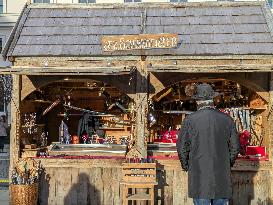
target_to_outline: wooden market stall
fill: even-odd
[[[157,166],[157,182],[155,200],[157,204],[193,204],[187,196],[187,173],[182,171],[175,148],[175,140],[183,119],[186,115],[197,110],[187,93],[188,86],[204,82],[211,84],[221,94],[221,98],[214,100],[218,108],[233,116],[240,132],[249,131],[252,139],[247,144],[267,150],[265,154],[247,154],[244,149],[232,170],[233,192],[232,205],[258,204],[268,204],[273,200],[272,185],[272,133],[273,117],[271,113],[273,82],[273,24],[271,12],[264,2],[203,2],[205,3],[102,4],[82,5],[34,4],[26,5],[10,37],[3,53],[4,57],[9,59],[13,65],[10,69],[2,69],[0,73],[13,75],[11,150],[11,169],[19,158],[31,156],[41,161],[46,170],[40,183],[39,200],[40,204],[102,204],[121,204],[121,192],[122,164],[127,158],[156,160]],[[87,119],[88,128],[82,128],[80,123]]]

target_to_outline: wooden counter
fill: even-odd
[[[124,160],[116,158],[112,159],[81,159],[35,158],[43,163],[47,177],[43,175],[40,185],[40,204],[61,205],[79,204],[116,205],[121,204],[121,193],[119,184],[121,177],[121,165]],[[271,184],[270,175],[271,162],[267,161],[255,161],[237,160],[235,166],[232,170],[233,192],[233,198],[230,205],[246,205],[269,204]],[[173,205],[192,205],[192,199],[188,198],[187,193],[187,172],[182,171],[179,160],[158,160],[157,177],[159,184],[157,188],[156,193],[158,204]]]

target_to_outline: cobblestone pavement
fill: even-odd
[[[9,194],[8,187],[4,186],[5,187],[0,186],[0,204],[3,205],[9,205]]]
[[[4,147],[4,152],[1,152],[0,155],[0,205],[9,205],[9,198],[8,183],[8,179],[9,161],[9,149],[10,145],[9,144],[5,144]]]

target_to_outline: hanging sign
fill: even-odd
[[[178,34],[141,34],[137,35],[128,35],[110,36],[106,36],[102,37],[102,41],[101,39],[103,51],[120,51],[133,50],[152,49],[173,48],[177,47],[178,43]]]

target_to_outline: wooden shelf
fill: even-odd
[[[254,108],[256,107],[252,108],[251,107],[248,109],[257,110],[266,110],[268,108],[266,107],[260,107]]]
[[[246,110],[265,110],[268,108],[266,107],[255,107],[257,108],[253,107],[232,107],[230,108],[219,108],[222,109],[231,109]]]
[[[107,130],[124,130],[125,128],[120,127],[122,128],[112,127],[102,127],[98,129]]]
[[[137,194],[135,194],[127,196],[127,200],[151,200],[151,198],[149,194],[141,193]]]
[[[194,112],[195,111],[185,111],[181,110],[183,111],[177,110],[167,110],[169,111],[166,110],[161,112],[164,112],[162,113],[171,114],[190,114]]]
[[[46,125],[44,124],[36,124],[32,126],[27,125],[29,126],[25,125],[20,126],[23,128],[28,127],[36,127],[34,126],[42,127]]]
[[[44,100],[28,100],[29,102],[40,103],[44,103],[48,104],[53,103],[52,101]]]
[[[194,111],[185,111],[181,110],[183,111],[177,110],[167,110],[163,111],[159,110],[160,111],[167,114],[190,114],[196,112]],[[257,108],[253,107],[238,107],[239,110],[265,110],[269,108],[266,107],[255,107]],[[231,109],[236,109],[236,107],[230,107],[232,108],[228,108]],[[225,109],[227,108],[222,108]]]

